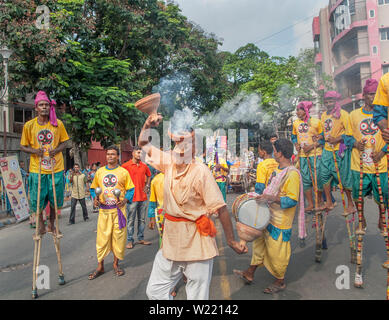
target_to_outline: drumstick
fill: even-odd
[[[355,263],[356,261],[356,252],[354,244],[353,237],[351,233],[349,222],[350,222],[347,218],[348,214],[349,215],[346,211],[345,197],[344,194],[343,186],[341,181],[339,169],[336,157],[335,151],[332,145],[331,144],[334,161],[334,163],[338,178],[340,191],[341,191],[342,201],[344,212],[342,215],[345,217],[349,240],[350,244],[351,256],[351,263]],[[331,199],[327,199],[328,202]]]

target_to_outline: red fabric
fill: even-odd
[[[216,228],[213,222],[210,218],[205,215],[200,216],[196,221],[193,221],[186,218],[172,216],[167,213],[165,213],[165,218],[170,221],[178,222],[183,221],[195,222],[197,226],[197,230],[202,236],[206,236],[215,237],[216,235]]]
[[[147,165],[140,161],[138,165],[132,162],[134,161],[130,160],[129,160],[122,165],[122,167],[128,171],[135,187],[134,197],[133,198],[133,202],[147,201],[147,195],[144,191],[144,189],[146,181],[146,176],[150,178],[151,174],[150,170]]]

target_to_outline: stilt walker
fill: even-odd
[[[46,232],[52,233],[58,260],[59,270],[59,284],[63,285],[65,282],[62,269],[59,240],[62,236],[59,231],[58,218],[58,209],[62,208],[64,197],[64,183],[63,179],[64,163],[62,151],[66,148],[67,142],[69,138],[63,123],[56,118],[55,107],[56,103],[54,100],[50,100],[45,92],[39,91],[35,98],[35,110],[38,116],[24,124],[20,145],[21,151],[30,154],[30,173],[29,177],[30,197],[30,207],[32,212],[36,212],[36,230],[33,238],[35,242],[33,264],[33,274],[32,297],[34,299],[38,297],[37,288],[37,276],[40,260],[41,243],[43,236]],[[48,204],[50,202],[50,215],[47,231],[40,213]]]
[[[358,222],[359,220],[358,229],[356,232],[357,236],[357,265],[354,283],[354,286],[358,288],[362,288],[363,284],[362,271],[362,263],[363,237],[366,233],[363,229],[363,224],[362,226],[363,218],[363,202],[364,204],[363,195],[363,154],[360,150],[360,175],[359,194],[357,207],[358,211]]]
[[[353,227],[351,231],[350,224],[350,223],[355,221],[355,213],[352,213],[352,218],[350,221],[347,217],[351,214],[347,212],[344,193],[343,186],[341,180],[339,169],[334,149],[332,149],[335,167],[336,170],[339,183],[340,192],[341,192],[342,201],[344,212],[342,215],[345,217],[349,240],[350,245],[351,257],[351,263],[355,264],[356,262],[356,249],[354,240],[355,236],[354,232],[354,228]]]

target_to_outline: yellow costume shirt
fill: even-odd
[[[159,173],[159,174],[155,176],[151,182],[150,189],[150,197],[149,201],[151,202],[155,202],[158,204],[158,208],[162,208],[163,207],[163,203],[164,183],[164,175],[163,173]]]
[[[389,73],[387,73],[380,79],[375,98],[373,104],[376,105],[380,105],[384,106],[389,107]]]
[[[107,205],[115,205],[117,202],[117,198],[113,195],[113,190],[117,188],[121,191],[120,197],[119,198],[121,202],[124,199],[126,192],[134,187],[134,185],[129,174],[127,170],[119,166],[114,169],[109,169],[106,167],[102,167],[98,169],[96,173],[93,181],[90,188],[93,189],[99,187],[103,190],[99,198],[100,203]],[[100,209],[100,212],[105,213],[117,213],[117,208],[113,209]]]
[[[37,120],[37,117],[24,124],[21,141],[21,145],[34,148],[35,149],[43,148],[45,151],[41,162],[42,166],[41,171],[42,174],[52,174],[51,163],[51,159],[49,156],[49,150],[57,148],[59,144],[68,140],[69,138],[62,121],[58,119],[58,127],[52,126],[49,120],[46,125],[40,125]],[[56,154],[53,160],[54,166],[54,172],[56,173],[64,170],[64,161],[62,152]],[[33,173],[39,173],[39,156],[35,154],[31,154],[29,171]]]
[[[292,228],[293,221],[296,210],[296,206],[290,208],[284,209],[281,208],[280,204],[274,203],[270,204],[271,218],[270,223],[276,227],[280,229],[288,229]],[[298,202],[299,201],[300,183],[300,178],[298,173],[294,170],[289,172],[287,177],[284,183],[281,187],[280,192],[280,197],[287,197]],[[277,173],[281,171],[278,167],[276,170]]]
[[[373,122],[373,113],[366,113],[363,108],[356,109],[350,113],[350,119],[353,135],[357,142],[364,139],[368,142],[365,145],[365,149],[362,154],[363,156],[363,173],[375,174],[375,167],[372,156],[373,151],[378,152],[384,148],[385,144],[379,129]],[[360,171],[360,151],[356,148],[352,148],[351,169],[358,172]],[[387,160],[384,156],[379,163],[378,167],[380,173],[387,172]]]
[[[257,178],[256,183],[261,183],[267,186],[272,173],[277,169],[278,165],[277,161],[273,158],[269,158],[264,160],[258,164],[257,169]]]
[[[312,136],[319,135],[323,132],[323,128],[320,120],[316,118],[310,118],[306,124],[303,120],[297,119],[299,120],[294,121],[293,126],[293,134],[297,136],[298,144],[302,147],[305,145],[310,145],[314,144],[313,139],[312,141]],[[314,149],[307,154],[301,149],[299,153],[299,157],[310,157],[315,155],[315,151]],[[322,148],[316,148],[316,154],[317,156],[322,154]]]
[[[324,136],[326,140],[330,136],[336,138],[343,135],[348,135],[352,136],[352,131],[350,123],[349,113],[341,109],[340,119],[336,119],[333,115],[329,114],[326,112],[323,113],[321,119],[322,126],[324,129]],[[326,142],[325,145],[325,150],[332,152],[332,148],[330,144]],[[334,151],[339,151],[339,143],[334,146]]]
[[[223,168],[227,168],[228,170],[228,166],[226,162],[223,158],[219,158],[219,163],[221,167],[220,171],[216,171],[215,165],[216,167],[216,162],[210,161],[208,165],[209,169],[213,168],[212,171],[213,175],[215,178],[216,182],[226,182],[227,172],[226,170],[223,170]]]

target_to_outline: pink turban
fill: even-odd
[[[35,107],[41,101],[45,101],[49,103],[50,105],[50,113],[49,118],[51,125],[55,126],[56,127],[58,126],[56,114],[55,109],[56,101],[54,100],[50,100],[47,95],[44,91],[38,91],[38,92],[35,99]]]
[[[306,115],[304,119],[304,122],[307,123],[309,118],[309,112],[313,105],[313,103],[309,101],[303,101],[298,104],[297,108],[300,109],[300,108],[304,110]]]
[[[339,119],[340,117],[341,106],[339,102],[340,98],[341,100],[341,96],[338,92],[334,91],[329,91],[324,95],[324,99],[332,98],[337,100],[336,101],[335,106],[331,113],[335,118]]]
[[[373,93],[375,94],[377,90],[378,86],[378,81],[374,79],[368,79],[364,87],[363,92],[364,96],[366,94]]]

